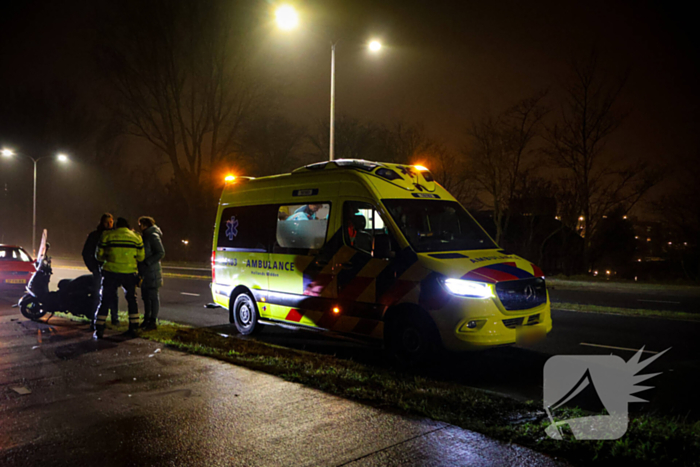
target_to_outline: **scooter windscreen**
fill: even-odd
[[[42,263],[47,252],[47,229],[44,229],[43,232],[39,250],[38,251],[36,259],[36,264],[39,265]]]

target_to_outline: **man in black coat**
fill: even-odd
[[[157,321],[159,310],[159,289],[163,284],[161,261],[165,254],[162,239],[162,232],[152,217],[142,216],[138,220],[143,239],[144,247],[144,260],[138,264],[139,274],[142,278],[141,293],[144,303],[144,320],[140,327],[144,330],[148,331],[157,329]]]
[[[97,229],[89,234],[82,250],[82,256],[85,264],[88,269],[93,274],[94,298],[94,307],[96,311],[100,301],[99,292],[101,288],[101,276],[100,263],[96,260],[95,255],[96,250],[103,232],[113,228],[114,220],[113,216],[109,213],[104,213],[101,218],[100,223],[97,227]],[[110,309],[112,325],[119,325],[118,313],[118,309]]]

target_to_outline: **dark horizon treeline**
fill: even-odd
[[[266,81],[247,53],[253,39],[243,32],[253,17],[231,2],[143,1],[128,0],[100,15],[102,33],[94,55],[100,78],[88,90],[71,83],[55,81],[1,89],[0,142],[30,155],[44,155],[67,149],[74,161],[64,168],[48,158],[39,162],[38,228],[48,228],[55,254],[78,255],[84,239],[104,211],[128,218],[134,226],[138,215],[152,215],[163,229],[168,260],[205,261],[209,258],[216,206],[226,172],[257,177],[285,172],[328,157],[328,120],[306,125],[283,113],[284,94]],[[641,254],[635,248],[633,228],[621,222],[665,176],[679,182],[651,206],[665,229],[688,245],[668,255],[666,275],[698,279],[700,218],[698,209],[697,166],[689,155],[679,174],[671,170],[672,160],[659,167],[612,152],[608,145],[627,114],[618,104],[627,76],[605,70],[595,52],[570,61],[568,78],[562,85],[525,96],[505,110],[467,121],[456,145],[435,139],[421,122],[380,123],[339,113],[336,120],[335,157],[428,165],[438,181],[471,210],[501,246],[541,265],[546,273],[576,274],[610,267],[624,275],[636,275],[631,266]],[[0,159],[0,241],[31,244],[31,162],[17,158],[15,162]]]

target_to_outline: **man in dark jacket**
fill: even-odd
[[[138,220],[143,239],[144,247],[144,260],[139,263],[139,274],[142,279],[142,296],[144,303],[144,319],[140,327],[146,331],[157,329],[156,318],[157,320],[159,309],[159,289],[163,284],[161,261],[165,254],[162,242],[162,231],[155,225],[155,221],[152,217],[142,216]]]
[[[106,230],[112,230],[114,222],[113,216],[109,213],[104,213],[96,230],[90,233],[87,238],[82,251],[82,256],[85,264],[88,269],[93,275],[93,287],[94,309],[96,313],[100,300],[100,296],[101,280],[102,276],[100,267],[100,263],[96,260],[95,255],[102,233]],[[118,308],[110,309],[111,317],[111,321],[113,325],[119,325],[118,312]]]

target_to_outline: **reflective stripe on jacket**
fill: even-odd
[[[115,273],[132,274],[137,272],[137,261],[144,261],[144,248],[142,238],[137,234],[125,227],[105,231],[100,240],[96,254],[96,259],[103,263],[102,270]]]

